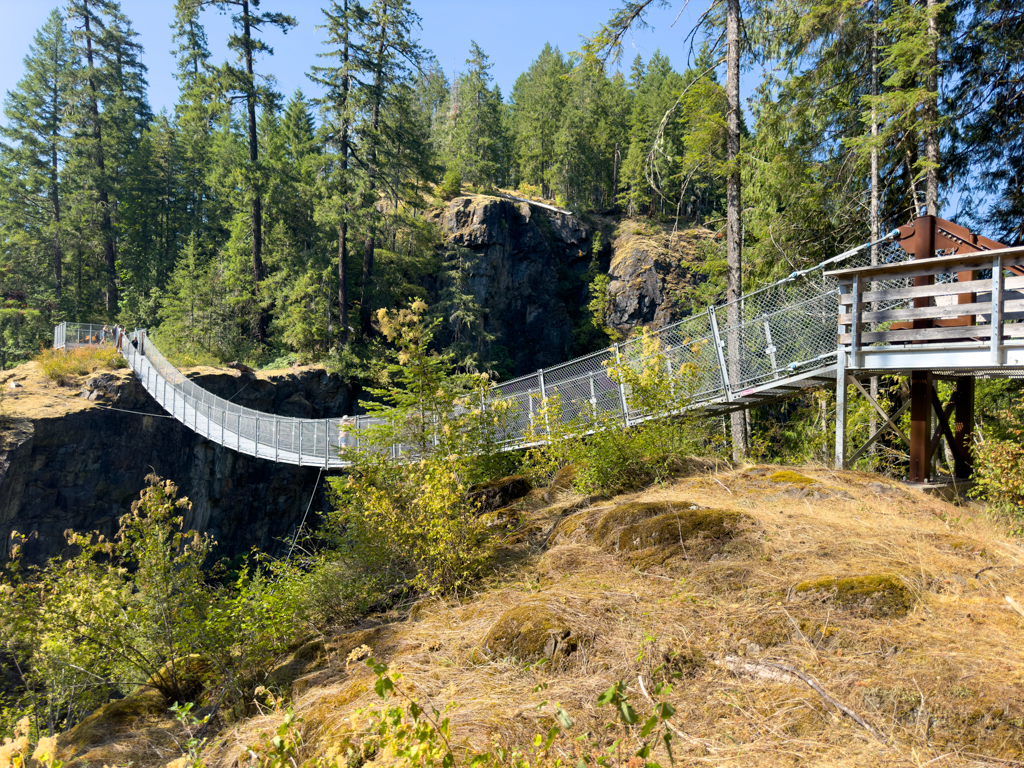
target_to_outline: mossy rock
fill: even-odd
[[[68,731],[60,735],[58,743],[61,750],[71,750],[78,752],[103,743],[127,729],[137,730],[142,722],[163,715],[166,711],[170,703],[162,693],[150,687],[143,687],[123,698],[109,702],[99,708]],[[65,753],[63,756],[66,760],[69,755]]]
[[[798,583],[793,590],[795,594],[810,597],[818,597],[823,601],[828,601],[841,608],[862,613],[873,618],[901,617],[906,615],[914,603],[914,596],[899,576],[892,574],[870,574],[861,576],[843,578],[831,577]]]
[[[769,481],[776,483],[784,483],[796,485],[807,486],[817,484],[819,481],[791,470],[782,470],[773,473],[768,478]]]
[[[672,504],[672,511],[665,512],[669,505],[662,505],[662,509],[656,509],[657,505],[635,505],[646,509],[611,510],[602,520],[595,529],[594,541],[605,550],[622,554],[633,553],[654,548],[666,550],[666,557],[677,548],[685,545],[718,542],[732,538],[745,516],[736,511],[711,509],[688,509],[679,504]],[[704,560],[720,547],[697,546],[694,554]]]
[[[544,658],[550,660],[553,664],[564,660],[578,649],[579,642],[571,627],[558,610],[547,602],[533,601],[508,610],[490,628],[480,644],[480,650],[490,658],[512,658],[524,662],[534,662]]]
[[[681,500],[676,502],[649,502],[645,503],[637,502],[619,505],[604,514],[593,529],[592,533],[594,540],[603,547],[616,530],[635,525],[643,521],[681,510],[688,512],[700,509],[700,506],[688,501]]]
[[[514,475],[496,479],[475,485],[470,488],[467,496],[470,501],[478,504],[477,514],[481,515],[489,513],[504,507],[525,496],[533,490],[531,482],[524,475]]]

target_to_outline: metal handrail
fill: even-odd
[[[689,409],[727,403],[751,391],[832,366],[837,348],[838,282],[824,274],[824,267],[842,261],[857,264],[867,257],[871,242],[739,298],[739,326],[727,325],[728,303],[710,307],[653,332],[670,377],[685,367],[696,373],[684,394]],[[97,324],[61,323],[54,331],[54,347],[68,348],[94,343],[115,343],[148,392],[181,423],[214,442],[245,454],[289,464],[335,468],[350,464],[338,454],[342,450],[381,450],[359,439],[359,431],[372,421],[364,416],[321,419],[300,419],[259,412],[216,396],[195,384],[166,360],[142,329],[126,334],[119,328],[110,339]],[[511,416],[497,439],[508,450],[541,443],[556,425],[534,419],[539,405],[559,394],[563,422],[602,414],[627,427],[657,416],[642,411],[631,402],[629,389],[609,375],[609,364],[636,366],[644,364],[643,340],[635,339],[493,386],[481,406],[490,409],[503,402]],[[902,260],[907,256],[891,245],[887,260]],[[392,447],[391,455],[403,455],[402,446]],[[730,348],[738,351],[738,360],[730,360]],[[873,244],[891,241],[892,234]]]

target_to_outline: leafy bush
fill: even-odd
[[[526,472],[542,483],[559,469],[572,463],[576,468],[574,484],[583,493],[616,493],[666,479],[678,470],[683,457],[696,453],[718,453],[723,448],[709,433],[706,419],[687,413],[686,408],[699,371],[692,363],[671,368],[659,337],[644,329],[639,340],[640,350],[636,358],[607,366],[610,378],[624,388],[632,414],[657,417],[625,429],[619,411],[594,413],[588,403],[581,403],[580,416],[569,421],[563,418],[564,405],[558,395],[549,397],[535,408],[533,441],[546,441],[545,445],[527,451]]]
[[[437,189],[437,193],[440,198],[447,201],[459,196],[461,192],[463,181],[462,173],[457,168],[450,168],[445,174],[442,183]]]
[[[492,477],[508,466],[509,457],[500,451],[498,437],[510,413],[508,406],[482,407],[489,382],[485,375],[452,373],[452,357],[430,351],[434,325],[425,321],[426,304],[417,300],[409,310],[377,313],[383,333],[397,346],[393,362],[382,375],[389,387],[370,390],[383,402],[363,404],[376,423],[360,432],[360,450],[348,450],[345,455],[353,464],[349,476],[330,480],[336,510],[330,521],[344,556],[356,573],[377,575],[433,593],[458,589],[475,576],[487,556],[485,527],[477,518],[477,506],[466,497],[469,484]]]
[[[1018,404],[1000,414],[1002,423],[998,425],[998,430],[992,427],[987,428],[985,439],[975,446],[974,478],[976,485],[971,494],[986,500],[999,510],[1009,512],[1017,517],[1024,518],[1024,405]]]
[[[18,657],[27,689],[37,697],[35,711],[45,713],[51,728],[62,723],[67,728],[115,693],[127,694],[141,686],[157,689],[171,701],[190,701],[213,683],[219,684],[223,703],[245,707],[253,689],[265,677],[276,654],[292,640],[296,630],[297,580],[282,579],[272,582],[266,569],[243,569],[232,584],[210,585],[202,568],[216,542],[185,527],[182,515],[192,506],[186,498],[178,499],[175,484],[151,477],[151,484],[120,521],[120,529],[113,542],[100,535],[68,534],[69,544],[78,553],[67,559],[54,558],[40,573],[22,573],[15,562],[0,588],[5,593],[0,601],[0,641]]]
[[[48,378],[56,382],[61,386],[71,386],[77,377],[94,373],[100,370],[115,370],[127,367],[127,363],[117,350],[110,346],[96,346],[64,350],[52,349],[44,349],[35,358]]]

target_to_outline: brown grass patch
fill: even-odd
[[[411,623],[399,614],[373,638],[347,633],[327,642],[327,666],[293,688],[296,711],[305,718],[306,757],[325,753],[345,735],[361,740],[358,709],[381,704],[373,691],[373,674],[361,663],[346,664],[341,652],[358,640],[403,678],[399,686],[422,705],[449,710],[455,742],[482,749],[495,742],[524,749],[553,723],[550,702],[558,701],[577,722],[549,756],[575,765],[588,741],[603,747],[623,738],[622,764],[641,742],[637,731],[618,726],[610,709],[594,707],[599,694],[620,679],[628,685],[628,697],[643,719],[652,713],[637,680],[642,678],[649,693],[661,681],[674,686],[660,697],[676,706],[676,763],[687,766],[849,766],[998,765],[1024,760],[1024,620],[1005,605],[1005,594],[1024,602],[1024,551],[990,518],[896,488],[882,496],[870,487],[872,475],[799,469],[804,474],[845,492],[845,497],[790,499],[765,493],[766,473],[746,469],[683,479],[672,485],[583,508],[560,522],[575,529],[547,551],[523,559],[486,589],[465,598],[423,601]],[[597,547],[587,539],[610,509],[629,505],[675,505],[684,499],[702,511],[727,510],[744,517],[737,534],[707,561],[679,553],[686,579],[672,576],[679,571],[640,568]],[[476,652],[489,633],[511,612],[529,619],[539,606],[551,611],[580,642],[565,664],[538,663]],[[911,595],[905,615],[877,615],[855,600],[852,608],[840,605],[841,580],[872,574],[877,587]],[[736,658],[754,670],[767,661],[799,669],[887,738],[883,745],[797,678],[774,679],[736,672]],[[280,716],[269,712],[221,733],[224,749],[208,754],[210,765],[229,765],[238,749],[278,724]],[[524,510],[537,547],[560,513],[541,508]],[[826,580],[830,591],[795,589]],[[632,523],[639,526],[668,513],[662,512]],[[668,759],[662,747],[653,757],[664,765]]]

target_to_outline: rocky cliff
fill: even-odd
[[[211,533],[218,542],[217,556],[232,556],[255,547],[272,552],[280,548],[279,540],[294,532],[315,491],[309,518],[328,508],[322,480],[317,486],[318,469],[293,467],[245,456],[211,443],[167,416],[127,369],[82,379],[82,388],[61,388],[45,379],[35,362],[0,374],[5,422],[0,433],[0,535],[4,559],[8,554],[14,530],[24,537],[23,551],[27,561],[37,563],[62,551],[65,529],[96,530],[110,537],[117,531],[117,521],[145,485],[150,472],[173,480],[193,503],[188,526]],[[349,406],[346,390],[319,368],[263,373],[256,377],[213,369],[199,369],[188,372],[200,385],[252,408],[282,414],[317,417],[344,415]]]
[[[472,195],[457,198],[429,216],[440,225],[448,246],[460,246],[472,252],[473,257],[467,264],[469,289],[476,303],[484,312],[484,329],[509,355],[512,375],[520,375],[564,361],[574,355],[573,327],[585,302],[587,285],[584,276],[592,258],[592,229],[575,216],[525,202],[490,196]]]
[[[611,279],[609,286],[609,311],[606,320],[608,325],[625,335],[638,326],[661,327],[705,308],[692,303],[692,289],[704,279],[693,267],[702,259],[701,246],[713,237],[713,233],[703,229],[691,229],[668,234],[646,222],[623,221],[619,226],[614,240],[611,260],[608,272]]]

